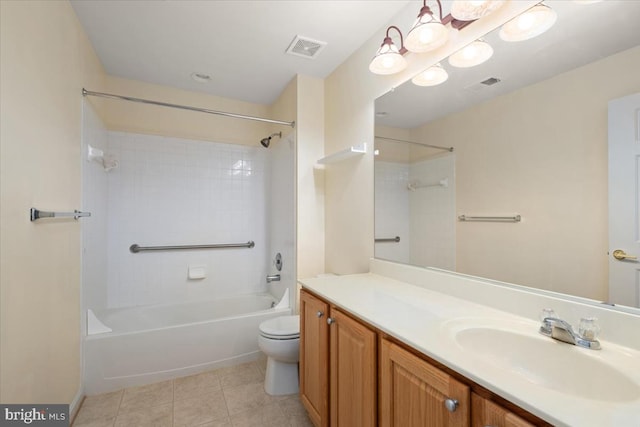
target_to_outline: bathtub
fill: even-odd
[[[256,359],[259,354],[258,343],[258,326],[264,320],[291,313],[290,308],[272,307],[277,301],[269,294],[254,294],[208,301],[96,311],[95,316],[108,332],[87,335],[84,342],[84,382],[85,394],[92,395],[197,373],[210,369],[232,365]]]

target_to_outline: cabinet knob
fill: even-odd
[[[316,315],[317,315],[318,318],[320,318],[325,314],[321,311],[318,311]]]
[[[336,321],[332,318],[330,317],[328,318],[327,319],[327,324],[331,325],[332,324]]]
[[[450,412],[455,412],[458,407],[459,403],[458,400],[448,398],[450,399],[446,399],[444,402],[446,409]]]

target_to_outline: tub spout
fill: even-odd
[[[270,283],[274,281],[280,281],[281,279],[280,274],[276,274],[274,275],[267,275],[266,278],[267,283]]]

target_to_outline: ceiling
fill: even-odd
[[[449,79],[441,85],[432,87],[419,87],[408,81],[376,101],[376,125],[410,129],[418,127],[430,121],[467,108],[495,97],[535,83],[630,48],[640,45],[640,0],[607,0],[597,3],[588,4],[567,0],[546,0],[545,4],[551,6],[558,14],[557,22],[549,31],[535,38],[519,42],[503,42],[495,30],[484,38],[494,48],[494,55],[486,62],[476,67],[463,69],[450,66],[446,60],[441,63],[449,73]],[[502,80],[493,86],[484,86],[479,83],[492,77]],[[616,76],[603,76],[603,85],[608,80]]]
[[[321,78],[326,77],[410,2],[405,0],[347,1],[231,1],[147,0],[139,1],[71,0],[72,5],[107,73],[111,75],[195,91],[205,92],[213,95],[266,105],[273,103],[291,79],[298,73]],[[284,53],[296,35],[325,42],[326,46],[314,60]],[[198,83],[191,78],[193,72],[212,76],[208,83]]]

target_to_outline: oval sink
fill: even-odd
[[[541,335],[520,333],[503,329],[472,326],[455,331],[455,342],[473,357],[480,357],[490,364],[508,370],[532,383],[564,394],[602,401],[631,401],[640,398],[640,386],[626,377],[622,372],[602,361],[599,351],[579,348]]]

